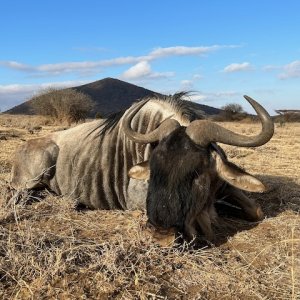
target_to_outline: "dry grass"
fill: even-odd
[[[270,191],[264,194],[253,195],[262,206],[267,217],[260,223],[251,223],[236,219],[221,219],[222,228],[218,229],[219,245],[202,249],[192,249],[187,244],[176,247],[161,248],[152,241],[143,229],[146,218],[143,212],[99,211],[77,211],[73,202],[66,197],[56,197],[46,192],[46,199],[34,202],[32,197],[42,196],[23,193],[23,202],[13,207],[5,207],[6,200],[10,195],[5,182],[9,177],[12,153],[16,146],[30,138],[41,135],[56,129],[48,127],[32,135],[19,129],[21,136],[0,140],[0,197],[2,204],[0,214],[0,298],[5,299],[299,299],[300,295],[300,164],[300,124],[288,124],[277,128],[274,138],[266,145],[255,149],[224,146],[231,160],[243,166],[252,173],[257,175],[270,186]],[[255,124],[224,123],[225,126],[245,134],[255,134],[260,126]],[[0,130],[11,130],[12,128],[1,127]],[[31,198],[31,204],[24,203]]]
[[[52,120],[48,117],[35,115],[29,116],[20,115],[0,114],[0,126],[7,127],[19,128],[24,129],[31,128],[35,126],[44,126],[53,124],[53,120]]]

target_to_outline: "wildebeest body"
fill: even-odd
[[[197,222],[207,237],[212,236],[211,224],[216,214],[213,208],[216,193],[224,181],[236,188],[251,191],[264,191],[265,187],[259,180],[229,162],[215,142],[245,147],[263,145],[273,136],[274,125],[268,113],[253,99],[246,97],[257,112],[262,123],[262,130],[258,135],[247,137],[230,131],[217,124],[197,118],[186,102],[177,97],[168,97],[164,99],[147,99],[135,104],[124,113],[115,117],[83,124],[65,131],[55,132],[45,137],[29,141],[19,148],[12,170],[12,186],[19,188],[34,188],[47,187],[60,195],[66,195],[91,208],[106,209],[128,209],[130,178],[147,181],[150,173],[150,182],[147,197],[147,209],[150,222],[157,227],[167,228],[174,227],[183,232],[190,238],[196,234],[195,226]],[[260,207],[235,189],[225,189],[231,194],[252,219],[259,219],[262,215]],[[150,168],[147,162],[150,158]]]
[[[12,186],[16,188],[36,188],[45,187],[49,188],[59,195],[65,195],[91,208],[106,209],[127,209],[128,199],[128,187],[129,181],[128,172],[131,167],[149,158],[152,150],[151,145],[135,143],[125,136],[121,123],[125,113],[121,113],[107,119],[93,121],[76,126],[67,130],[52,133],[45,137],[31,140],[23,144],[16,153],[12,171]],[[178,95],[173,97],[147,99],[142,102],[146,105],[134,116],[131,126],[138,132],[143,133],[151,131],[156,128],[166,119],[175,119],[182,124],[188,125],[191,119],[195,117],[195,112]],[[142,200],[145,206],[146,199]],[[140,103],[136,102],[133,107]]]

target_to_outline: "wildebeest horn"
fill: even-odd
[[[264,144],[270,140],[274,133],[274,124],[269,114],[261,105],[251,98],[247,96],[243,96],[251,105],[255,110],[262,124],[262,128],[260,133],[255,136],[246,136],[235,133],[227,129],[222,127],[215,123],[204,120],[195,120],[187,127],[186,132],[193,141],[197,144],[205,146],[212,142],[218,142],[230,145],[245,147],[253,147],[260,146]]]
[[[135,131],[131,128],[131,122],[136,113],[149,101],[147,100],[143,100],[128,110],[124,116],[122,121],[122,125],[124,132],[128,138],[137,143],[152,143],[160,140],[167,135],[180,126],[179,122],[173,119],[167,119],[160,124],[158,128],[148,133],[143,134]]]

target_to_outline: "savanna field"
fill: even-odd
[[[185,244],[177,246],[161,247],[154,242],[144,228],[146,221],[145,213],[141,211],[96,211],[76,209],[74,201],[66,197],[56,196],[47,191],[32,195],[20,191],[19,203],[15,205],[11,198],[12,194],[8,187],[13,153],[17,146],[29,139],[42,136],[55,130],[63,129],[62,126],[53,126],[46,118],[0,115],[0,295],[0,299],[266,299],[300,299],[300,123],[276,123],[274,137],[266,145],[256,148],[243,148],[224,146],[229,159],[260,178],[268,187],[268,191],[262,194],[251,194],[261,205],[265,214],[264,221],[254,223],[239,219],[224,217],[220,219],[220,227],[215,229],[218,239],[218,244],[195,249],[190,245]],[[258,123],[242,123],[222,123],[222,125],[242,134],[254,135],[261,129]]]

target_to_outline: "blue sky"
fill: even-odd
[[[258,0],[246,1],[229,0],[193,1],[159,0],[145,1],[129,0],[125,1],[107,0],[40,1],[2,0],[1,4],[0,17],[0,107],[2,111],[22,102],[38,91],[48,86],[66,87],[79,85],[108,77],[118,78],[156,91],[168,94],[183,90],[191,90],[195,92],[191,100],[220,108],[227,103],[240,103],[245,109],[251,111],[241,96],[246,94],[258,100],[274,115],[274,109],[300,109],[300,1],[282,1]]]

